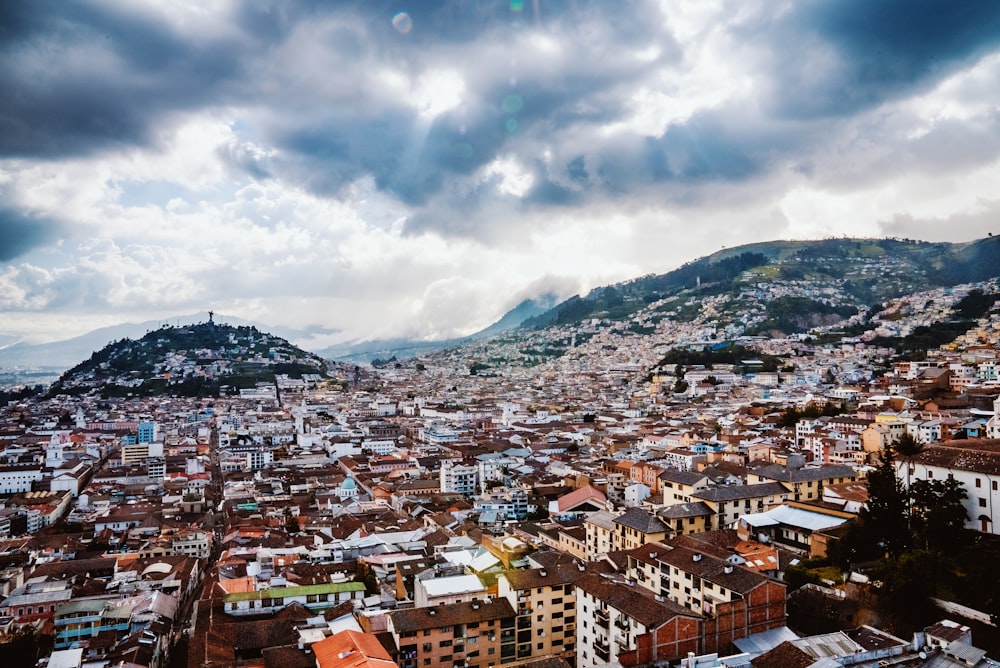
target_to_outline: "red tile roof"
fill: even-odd
[[[372,635],[349,630],[344,630],[313,644],[312,649],[319,668],[395,668],[395,664],[381,643]]]

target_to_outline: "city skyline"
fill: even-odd
[[[660,273],[725,246],[782,238],[898,236],[938,241],[967,241],[995,231],[1000,145],[997,116],[1000,92],[1000,9],[988,2],[795,3],[548,3],[508,2],[284,4],[36,3],[5,7],[0,74],[8,96],[0,111],[0,263],[0,345],[61,339],[107,325],[210,309],[255,321],[315,331],[314,347],[352,338],[445,338],[482,329],[522,299],[551,292],[563,297],[642,274]]]

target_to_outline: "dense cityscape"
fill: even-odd
[[[1000,588],[990,566],[1000,550],[993,518],[1000,496],[1000,315],[997,279],[911,293],[794,335],[748,334],[776,312],[766,306],[782,299],[850,301],[827,281],[764,282],[751,270],[715,297],[646,299],[624,318],[592,317],[538,329],[516,329],[417,357],[356,363],[326,361],[268,333],[215,321],[165,326],[142,337],[111,342],[49,385],[8,394],[1,425],[2,635],[20,665],[77,666],[465,666],[806,666],[833,665],[996,666],[972,636],[974,625],[987,647],[995,647]],[[918,354],[900,354],[883,342],[971,314],[970,326],[951,341]]]
[[[1000,668],[1000,3],[996,0],[350,0],[9,0],[0,4],[0,664],[5,668]]]

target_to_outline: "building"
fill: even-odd
[[[961,482],[967,494],[964,504],[967,516],[966,528],[986,533],[996,534],[1000,532],[995,519],[1000,511],[1000,440],[995,439],[981,440],[954,440],[925,446],[924,450],[911,461],[898,460],[894,462],[898,476],[904,481],[909,480],[911,485],[915,480],[943,480],[952,478]]]
[[[517,613],[516,631],[520,632],[527,629],[533,631],[535,637],[529,642],[518,642],[516,659],[552,655],[558,655],[571,662],[575,661],[576,647],[576,595],[573,583],[581,574],[582,567],[575,564],[557,564],[546,568],[505,571],[497,576],[497,596],[507,600]]]
[[[42,478],[42,471],[40,466],[0,466],[0,495],[7,495],[31,491],[35,483],[41,482]]]
[[[823,484],[838,484],[857,481],[857,471],[850,465],[826,465],[817,467],[797,468],[789,468],[776,465],[768,465],[750,471],[748,475],[748,484],[775,482],[783,483],[791,492],[790,499],[796,501],[810,501],[822,499]]]
[[[585,555],[588,560],[598,559],[614,549],[614,537],[617,526],[615,522],[616,514],[608,511],[600,511],[589,514],[584,523],[585,533]]]
[[[416,668],[460,665],[469,668],[486,668],[499,665],[504,659],[515,660],[517,641],[531,642],[533,637],[531,629],[515,634],[515,613],[508,600],[502,598],[464,602],[445,606],[419,607],[392,612],[387,615],[387,630],[392,636],[397,648],[396,664],[402,668]]]
[[[672,601],[620,577],[588,570],[576,580],[576,618],[580,621],[577,631],[576,668],[591,668],[617,661],[626,666],[649,664],[655,661],[673,661],[699,650],[699,626],[701,615],[686,610]]]
[[[246,591],[235,591],[224,595],[224,610],[227,614],[235,616],[250,616],[274,613],[292,603],[297,603],[313,611],[321,611],[355,599],[363,599],[366,586],[361,582],[339,582],[291,587],[277,587]]]
[[[735,564],[742,560],[737,554],[727,558],[715,556],[687,544],[675,543],[642,546],[628,552],[628,573],[638,585],[701,616],[698,653],[724,651],[737,639],[784,626],[786,617],[785,605],[786,589],[784,583]]]
[[[395,668],[396,665],[389,654],[373,635],[358,632],[347,628],[312,644],[311,648],[316,660],[316,668]]]
[[[440,492],[445,493],[456,493],[466,495],[474,495],[477,491],[478,466],[474,465],[463,465],[451,462],[443,462],[440,469]]]
[[[786,501],[790,495],[789,490],[779,482],[768,482],[760,484],[720,486],[695,493],[693,499],[704,503],[712,512],[710,520],[706,519],[710,530],[726,528],[735,523],[742,514],[760,512]]]
[[[614,519],[615,529],[612,539],[615,550],[627,550],[648,543],[661,541],[666,539],[669,528],[663,521],[648,511],[641,508],[630,508],[624,513]]]
[[[476,575],[457,575],[441,577],[435,577],[437,571],[429,570],[424,574],[418,575],[414,582],[414,604],[418,607],[448,605],[475,600],[486,597],[487,589]]]

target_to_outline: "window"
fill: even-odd
[[[927,473],[928,480],[934,477],[933,475],[933,471],[928,470]]]
[[[976,488],[980,488],[981,486],[981,480],[980,478],[976,478],[975,481],[975,486]]]
[[[997,491],[998,489],[998,481],[994,480],[993,480],[991,484],[991,486],[993,491]]]
[[[987,506],[987,500],[981,497],[978,499],[979,503],[979,507],[984,508],[988,507]]]

